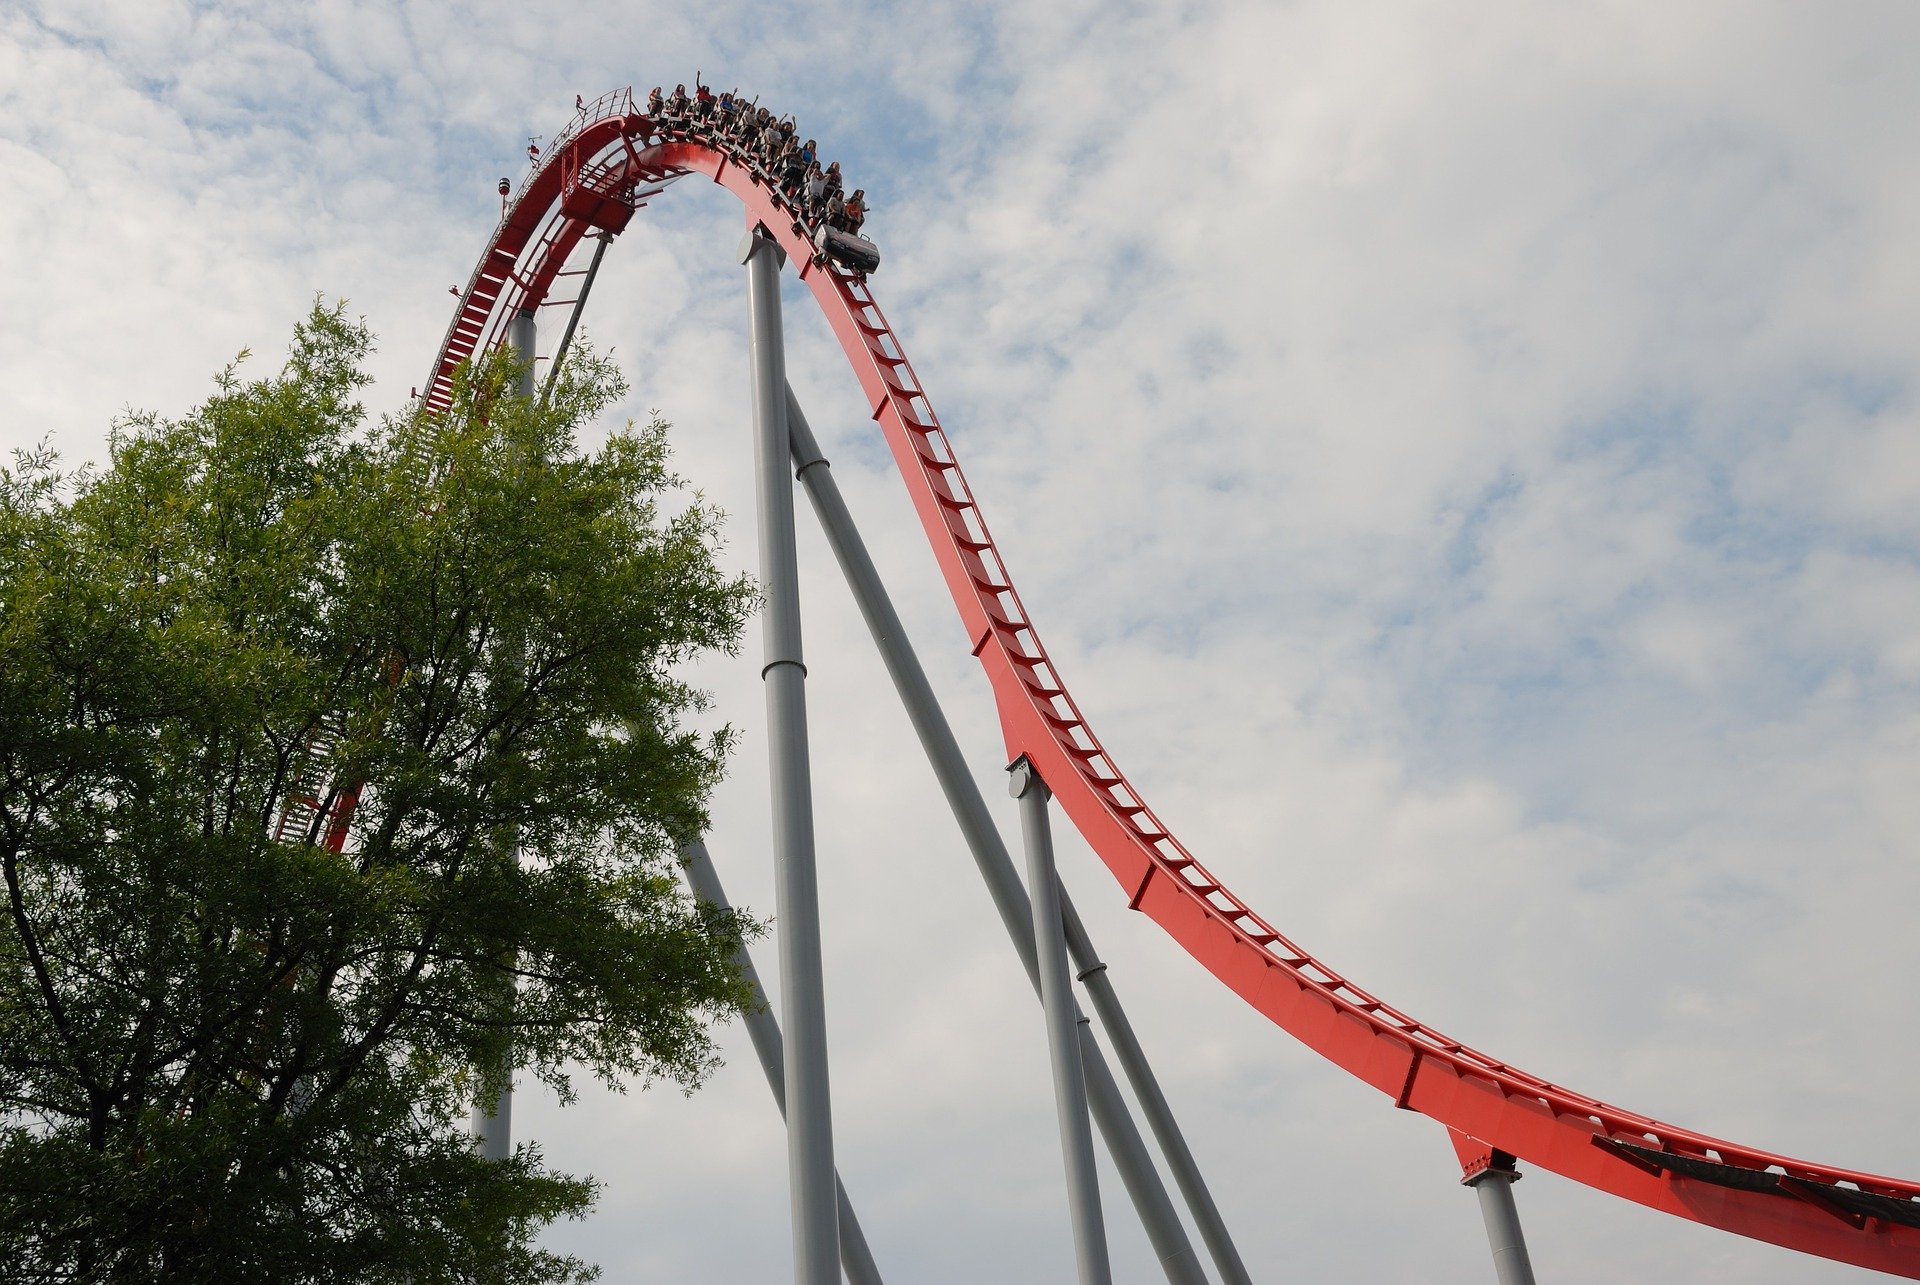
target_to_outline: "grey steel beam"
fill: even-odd
[[[1230,1285],[1251,1285],[1251,1279],[1150,1065],[1080,917],[1063,886],[1060,893],[1066,942],[1079,978],[1085,988],[1133,1094],[1157,1142],[1220,1277]]]
[[[790,1200],[796,1285],[838,1285],[839,1263],[824,992],[793,511],[793,484],[787,470],[789,436],[779,273],[785,255],[758,226],[742,242],[739,258],[747,267],[759,547],[763,609],[764,682],[768,721],[782,1009],[787,1025],[788,1055],[785,1060]]]
[[[1041,994],[1080,1285],[1110,1285],[1111,1273],[1092,1145],[1078,1032],[1079,1016],[1071,988],[1048,812],[1050,791],[1024,756],[1010,767],[1009,791],[1019,802]]]
[[[506,1080],[496,1098],[490,1103],[475,1101],[470,1127],[480,1154],[490,1160],[505,1160],[511,1158],[512,1069],[509,1065]],[[522,309],[510,319],[507,330],[507,343],[516,363],[514,395],[531,401],[535,391],[534,369],[536,357],[537,329],[534,310]],[[510,861],[518,862],[518,839],[510,835],[508,839]],[[505,1002],[511,1003],[512,981],[510,977],[504,984],[508,991]],[[517,649],[517,644],[509,642],[509,646]]]
[[[521,309],[510,319],[507,332],[508,347],[518,365],[514,386],[514,395],[530,400],[534,394],[537,326],[533,309]]]
[[[758,1006],[742,1013],[748,1034],[782,1118],[786,1116],[783,1040],[777,1020],[767,1003],[765,990],[744,944],[734,953],[734,962],[753,990]],[[883,1285],[881,1276],[840,1177],[835,1173],[835,1190],[841,1264],[849,1285]],[[679,846],[687,882],[697,897],[725,911],[731,907],[703,840],[694,840]]]
[[[794,465],[845,578],[1007,932],[1037,994],[1039,980],[1028,898],[1011,858],[962,753],[800,407],[788,389],[787,406]],[[1105,1058],[1089,1030],[1081,1023],[1078,1028],[1090,1110],[1167,1278],[1176,1285],[1205,1285],[1206,1277]]]
[[[541,398],[543,403],[550,398],[562,363],[569,349],[579,321],[589,296],[606,250],[614,235],[609,232],[601,232],[596,238],[597,244],[560,340],[551,358],[547,377],[542,387]]]
[[[1462,1182],[1475,1189],[1493,1257],[1498,1285],[1535,1285],[1535,1279],[1511,1187],[1520,1177],[1511,1157],[1495,1152],[1494,1163]]]

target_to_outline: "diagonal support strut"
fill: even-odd
[[[778,1022],[767,1002],[766,993],[744,943],[735,953],[734,962],[751,987],[761,1005],[742,1014],[749,1036],[781,1116],[786,1117],[784,1044]],[[837,1170],[834,1179],[841,1262],[848,1285],[882,1285],[882,1277]],[[679,846],[686,881],[698,898],[726,911],[731,907],[703,840],[695,839]]]
[[[949,725],[796,398],[788,388],[787,405],[794,466],[952,812],[1031,982],[1038,992],[1039,977],[1026,890]],[[1178,1285],[1204,1285],[1206,1277],[1099,1045],[1084,1024],[1078,1024],[1089,1107],[1167,1278]],[[1081,921],[1062,890],[1062,907],[1069,947],[1079,972],[1099,976],[1089,987],[1126,1072],[1162,1146],[1223,1280],[1238,1285],[1250,1280],[1129,1027],[1122,1039],[1107,1014],[1121,1011]]]
[[[1111,1273],[1089,1124],[1078,1028],[1087,1019],[1079,1016],[1072,994],[1048,814],[1049,790],[1024,756],[1010,767],[1009,790],[1019,802],[1027,865],[1032,927],[1037,950],[1041,991],[1078,1270],[1080,1285],[1110,1285]]]

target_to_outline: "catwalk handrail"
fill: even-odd
[[[623,163],[637,206],[678,177],[702,173],[741,200],[749,226],[762,225],[781,244],[839,340],[904,481],[997,703],[1009,762],[1025,755],[1130,899],[1220,980],[1294,1037],[1407,1108],[1488,1145],[1608,1193],[1715,1227],[1861,1266],[1920,1279],[1920,1183],[1811,1163],[1682,1129],[1553,1084],[1447,1037],[1367,992],[1293,942],[1226,888],[1164,826],[1100,744],[1040,641],[923,387],[863,278],[818,261],[804,230],[770,182],[719,144],[663,129],[636,110],[629,91],[616,91],[585,105],[539,156],[494,230],[461,298],[421,400],[430,412],[449,405],[451,376],[462,360],[497,345],[514,310],[538,307],[589,225],[559,209],[564,177],[598,161]]]

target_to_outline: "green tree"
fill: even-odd
[[[612,1083],[663,1079],[691,1089],[714,1064],[709,1024],[749,1000],[728,956],[751,925],[699,906],[678,889],[672,839],[698,830],[728,739],[687,729],[705,699],[674,670],[702,650],[735,648],[754,594],[714,565],[718,514],[677,491],[659,421],[582,452],[574,434],[625,391],[608,364],[578,349],[545,406],[513,398],[506,359],[462,375],[451,413],[369,422],[358,400],[370,336],[338,308],[314,307],[278,376],[247,382],[230,366],[208,401],[177,422],[135,416],[116,427],[107,468],[64,475],[44,450],[0,473],[0,850],[6,906],[0,937],[0,1277],[9,1280],[562,1281],[594,1273],[534,1244],[544,1224],[591,1207],[594,1180],[555,1172],[526,1144],[504,1164],[477,1158],[462,1130],[469,1103],[512,1062],[568,1096],[570,1065]],[[365,782],[343,852],[321,841],[354,782]],[[287,798],[310,789],[319,805],[282,815]]]

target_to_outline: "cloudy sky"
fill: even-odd
[[[943,417],[1050,650],[1118,761],[1194,851],[1256,908],[1350,977],[1452,1035],[1582,1092],[1744,1143],[1870,1171],[1920,1176],[1920,1131],[1910,1111],[1920,888],[1920,80],[1920,11],[1905,3],[1015,3],[771,6],[743,2],[182,4],[174,0],[19,0],[0,9],[0,439],[96,458],[123,407],[183,412],[242,346],[272,361],[313,296],[344,297],[381,335],[372,404],[395,409],[426,376],[453,300],[499,211],[494,184],[570,116],[574,94],[706,77],[792,112],[871,194],[881,297]],[[1072,1272],[1039,1014],[816,533],[801,531],[840,1168],[890,1280],[1057,1282]],[[1257,1279],[1486,1281],[1485,1241],[1444,1134],[1290,1042],[1138,917],[1077,838],[1062,835],[1063,866]],[[604,1179],[600,1212],[550,1235],[622,1281],[776,1281],[788,1273],[783,1140],[739,1030],[708,1088],[587,1095],[570,1110],[528,1092],[515,1121],[557,1163]],[[632,376],[630,415],[671,417],[684,475],[735,514],[730,562],[752,558],[744,292],[731,197],[683,183],[645,211],[610,253],[587,327]],[[824,325],[794,288],[788,318],[793,377],[1008,834],[996,719],[908,506]],[[1553,1280],[1842,1281],[1853,1272],[1713,1233],[1534,1172],[1516,1191],[1539,1271]],[[758,667],[751,654],[701,670],[744,737],[710,842],[736,900],[772,913]],[[1156,1278],[1111,1172],[1103,1176],[1120,1279]]]

